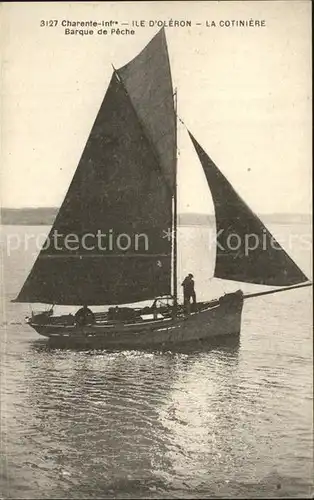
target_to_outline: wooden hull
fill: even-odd
[[[213,338],[216,342],[219,337],[239,336],[241,327],[241,316],[243,304],[243,295],[238,293],[225,295],[214,305],[184,317],[171,318],[158,320],[144,321],[140,323],[97,323],[91,326],[39,324],[29,320],[29,323],[39,334],[49,338],[53,342],[61,345],[84,346],[125,349],[123,348],[169,347],[193,341],[206,340]]]

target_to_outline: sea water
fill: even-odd
[[[24,323],[24,316],[29,313],[28,305],[11,303],[22,285],[36,257],[36,247],[19,248],[7,253],[7,238],[14,231],[22,235],[47,231],[49,228],[8,226],[3,228],[1,350],[1,498],[280,498],[313,497],[313,409],[312,394],[313,368],[311,287],[247,300],[244,305],[240,340],[188,352],[157,352],[126,351],[118,352],[49,349],[46,341]],[[211,271],[206,252],[199,250],[207,237],[203,229],[182,228],[188,242],[180,274],[192,270],[196,276],[197,293],[203,298],[216,288],[206,275]],[[289,252],[307,274],[311,276],[311,250],[297,240]],[[272,227],[276,234],[311,233],[308,225]]]

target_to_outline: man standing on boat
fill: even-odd
[[[193,307],[197,306],[196,305],[196,300],[195,285],[194,281],[193,276],[190,272],[185,278],[183,282],[182,282],[184,298],[184,303],[185,309],[188,314],[190,313],[190,303],[191,297],[193,302]]]

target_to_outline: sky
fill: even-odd
[[[311,166],[312,162],[311,137],[311,1],[282,1],[208,2],[71,2],[1,3],[2,83],[1,87],[2,133],[0,184],[1,205],[8,207],[60,206],[76,168],[111,76],[113,65],[118,68],[136,56],[160,28],[148,26],[149,20],[191,20],[192,27],[170,27],[166,30],[173,81],[178,93],[178,113],[192,133],[246,202],[256,213],[309,213],[311,209]],[[184,130],[180,126],[178,178],[180,182],[179,211],[207,213],[213,211],[201,167],[196,161]],[[134,35],[110,35],[76,36],[66,35],[60,24],[62,20],[102,21],[117,20],[121,29],[121,23],[143,20],[147,26],[137,28]],[[219,27],[219,21],[240,20],[265,20],[265,27]],[[58,20],[57,27],[40,26],[41,21]],[[206,27],[210,24],[214,21],[217,27]]]

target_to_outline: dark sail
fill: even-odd
[[[214,203],[217,235],[216,254],[215,276],[219,278],[257,284],[277,286],[287,286],[308,281],[308,279],[279,244],[260,220],[245,203],[235,191],[231,185],[200,145],[190,133],[191,138],[205,173]]]
[[[171,241],[164,235],[172,223],[172,193],[155,156],[124,86],[118,76],[114,73],[70,186],[48,238],[49,246],[45,243],[16,301],[64,304],[120,304],[149,299],[159,295],[171,293]],[[56,231],[59,235],[56,248],[54,236]],[[99,238],[99,232],[108,236]],[[77,235],[69,238],[65,240],[66,235]]]
[[[157,34],[136,58],[118,70],[120,76],[146,133],[170,187],[174,190],[175,178],[174,166],[176,155],[176,128],[171,73],[164,29],[161,29]]]

